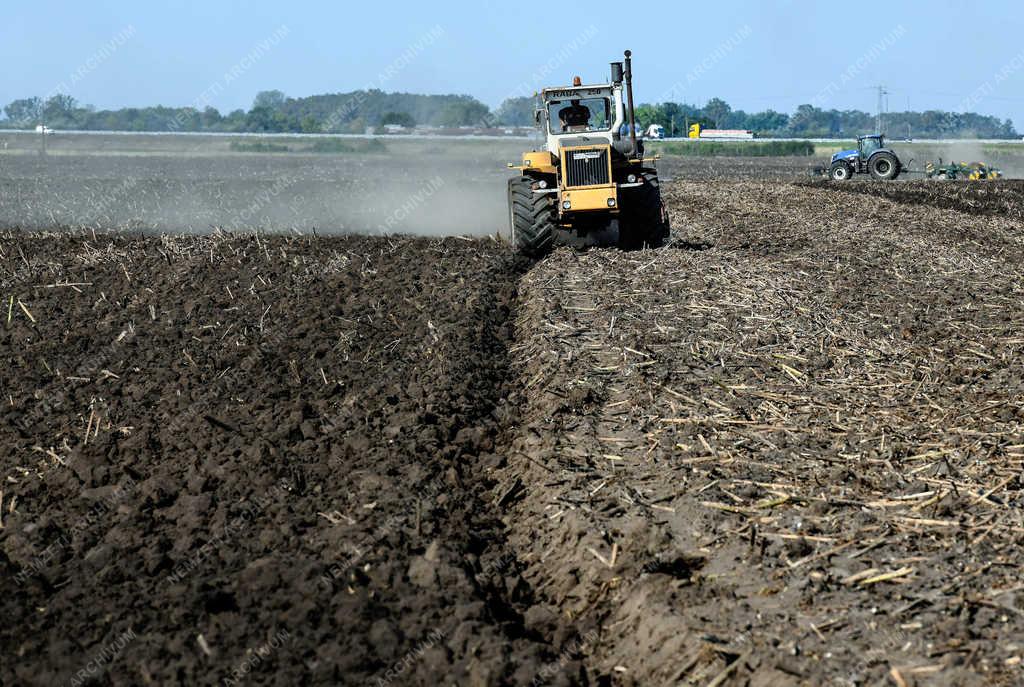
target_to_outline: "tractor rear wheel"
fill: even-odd
[[[869,160],[869,170],[872,176],[879,180],[893,180],[899,177],[900,169],[899,161],[894,154],[886,152],[879,152]]]
[[[829,172],[829,178],[834,181],[845,181],[850,179],[853,175],[852,167],[844,161],[837,161],[831,165]]]
[[[519,176],[508,180],[508,200],[510,243],[516,253],[535,258],[541,257],[552,249],[555,241],[555,211],[550,194],[534,194],[533,189],[533,181],[527,177]]]
[[[656,173],[649,173],[640,176],[641,186],[624,189],[620,194],[620,227],[619,246],[624,249],[657,248],[664,246],[670,235],[670,221],[661,195],[659,179]]]

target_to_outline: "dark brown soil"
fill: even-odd
[[[1,684],[377,684],[1011,685],[1022,684],[1024,465],[1024,225],[1012,211],[983,214],[900,196],[889,199],[771,181],[709,183],[683,180],[666,187],[676,240],[662,251],[560,250],[534,265],[515,264],[498,243],[452,239],[147,238],[9,233],[0,236],[2,384],[0,546]]]
[[[52,685],[86,677],[102,684],[218,684],[241,675],[254,682],[337,684],[529,683],[560,648],[522,623],[534,600],[491,512],[484,472],[498,457],[509,316],[516,284],[516,267],[495,244],[453,240],[149,239],[14,234],[2,237],[3,295],[15,297],[10,323],[4,301],[0,464],[3,470],[0,575],[3,585],[0,683]],[[107,647],[127,634],[134,637],[115,657]],[[573,675],[563,669],[548,682],[563,683]]]
[[[883,183],[867,180],[855,180],[843,183],[837,183],[824,180],[817,180],[803,183],[813,188],[823,188],[889,199],[902,203],[955,210],[972,215],[1002,216],[1017,219],[1024,219],[1024,180],[1013,180],[1006,179],[985,181],[940,181],[936,180]]]
[[[806,178],[808,168],[816,163],[817,159],[800,156],[770,157],[730,157],[708,158],[665,155],[658,163],[659,173],[664,179],[683,180],[760,180],[791,181]]]

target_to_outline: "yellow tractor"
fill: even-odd
[[[595,245],[617,245],[624,248],[659,247],[668,240],[670,227],[653,161],[645,159],[643,142],[637,131],[632,88],[631,52],[626,50],[624,62],[612,62],[610,83],[585,85],[575,76],[572,86],[545,87],[539,94],[535,119],[547,142],[543,149],[523,153],[521,165],[508,165],[519,173],[508,181],[509,240],[515,252],[538,258],[556,245],[590,246]]]

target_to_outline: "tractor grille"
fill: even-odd
[[[565,164],[564,169],[564,180],[566,188],[603,185],[610,183],[609,160],[609,147],[602,148],[568,149],[563,151]]]

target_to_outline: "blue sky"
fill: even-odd
[[[890,89],[889,109],[967,109],[1010,119],[1024,129],[1024,47],[1019,34],[1024,14],[1018,1],[998,0],[967,4],[961,1],[826,3],[733,0],[727,3],[570,2],[530,12],[510,2],[330,2],[263,0],[185,1],[93,0],[89,2],[19,3],[4,9],[0,26],[0,105],[31,94],[47,95],[63,84],[78,101],[106,109],[124,106],[211,104],[224,111],[249,107],[256,92],[276,88],[294,96],[372,88],[429,93],[468,93],[495,107],[504,97],[563,82],[578,72],[587,82],[606,79],[607,64],[628,47],[634,51],[638,101],[680,100],[699,104],[718,95],[738,109],[792,111],[800,103],[874,111],[877,96],[871,87],[882,83]],[[572,7],[587,8],[573,17]]]

